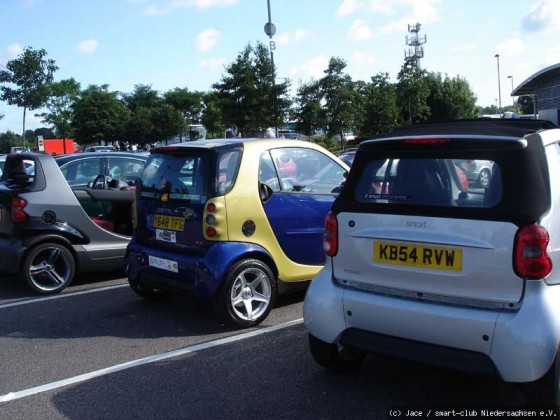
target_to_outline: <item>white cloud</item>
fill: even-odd
[[[555,46],[555,47],[548,49],[544,57],[544,67],[547,67],[556,64],[560,63],[560,46]]]
[[[201,60],[199,63],[199,67],[206,70],[222,70],[226,64],[227,63],[226,59],[220,58],[213,58],[215,59],[211,59]]]
[[[361,51],[357,51],[352,54],[352,58],[356,63],[361,65],[366,64],[371,64],[375,63],[376,59],[375,55],[373,53]]]
[[[521,54],[526,50],[526,46],[524,42],[517,38],[510,38],[496,45],[494,49],[498,53],[506,57],[512,57],[517,56]]]
[[[476,50],[479,46],[475,43],[469,42],[452,48],[449,52],[456,53],[460,53],[472,51]]]
[[[359,19],[353,22],[350,27],[347,34],[347,38],[354,41],[361,41],[370,39],[374,37],[374,33],[373,32],[366,21]]]
[[[160,1],[157,1],[157,5],[149,6],[144,12],[145,15],[156,16],[166,15],[179,8],[188,8],[193,7],[200,10],[216,7],[227,7],[237,3],[241,0],[164,0]]]
[[[560,2],[557,0],[540,0],[532,6],[529,14],[522,19],[522,26],[525,31],[529,32],[552,31],[556,31],[560,29]]]
[[[291,77],[295,79],[318,79],[324,76],[324,72],[327,68],[329,63],[330,57],[320,55],[312,58],[307,61],[299,67],[293,67],[289,72]]]
[[[7,49],[8,53],[8,60],[11,60],[16,58],[23,52],[23,48],[20,43],[16,43],[9,45]]]
[[[77,46],[76,49],[78,53],[83,54],[93,54],[96,50],[98,46],[98,41],[94,39],[91,39],[80,42]]]
[[[218,30],[214,29],[207,29],[202,32],[196,36],[196,49],[199,51],[207,51],[215,47],[217,43],[221,40],[221,34]]]
[[[360,0],[343,0],[342,3],[337,10],[336,14],[340,16],[344,16],[352,14],[355,11],[364,6],[364,2]]]
[[[311,31],[304,29],[299,29],[293,32],[286,32],[281,34],[274,38],[274,41],[279,45],[293,45],[298,44],[305,40],[313,37],[313,33]]]

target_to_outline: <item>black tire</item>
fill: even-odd
[[[553,407],[560,407],[560,360],[559,349],[556,354],[555,359],[550,369],[543,377],[536,381],[525,384],[523,388],[526,405],[530,406]]]
[[[157,289],[148,287],[141,282],[128,278],[128,281],[131,288],[138,296],[146,300],[151,301],[160,301],[168,299],[171,296],[167,292]]]
[[[26,252],[20,274],[24,281],[36,292],[40,294],[52,294],[59,293],[69,285],[74,277],[76,269],[76,261],[71,251],[65,246],[61,244],[53,242],[49,242],[36,245]]]
[[[480,173],[477,181],[479,186],[483,188],[488,188],[490,182],[491,174],[489,170],[487,169],[483,169]]]
[[[212,301],[213,309],[220,320],[229,325],[238,328],[248,328],[259,324],[268,316],[275,303],[277,292],[277,282],[270,268],[260,260],[254,259],[248,259],[237,262],[229,269],[217,294]]]
[[[324,368],[335,371],[348,371],[357,369],[363,362],[367,354],[363,351],[338,344],[333,344],[322,341],[311,334],[308,334],[309,347],[312,355],[315,361]]]

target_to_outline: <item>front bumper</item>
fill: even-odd
[[[510,382],[530,382],[542,377],[551,366],[560,342],[560,286],[546,286],[542,281],[527,281],[522,307],[517,311],[493,310],[434,303],[366,292],[340,286],[333,280],[328,265],[315,278],[309,288],[304,301],[304,322],[310,333],[324,342],[349,344],[379,354],[394,356],[440,365],[445,359],[445,366],[477,371],[488,371],[488,365],[504,380]],[[411,354],[407,357],[406,347],[426,350],[423,355]]]

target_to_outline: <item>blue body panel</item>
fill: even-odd
[[[126,252],[125,259],[128,263],[128,276],[133,279],[142,281],[147,284],[153,283],[154,278],[160,278],[173,289],[181,289],[191,292],[197,297],[203,299],[211,299],[216,293],[221,285],[227,271],[235,261],[250,254],[262,254],[271,258],[270,254],[261,247],[250,243],[228,242],[214,242],[204,255],[196,255],[171,252],[145,247],[131,241]],[[178,268],[177,273],[150,266],[148,262],[149,255],[177,262]]]

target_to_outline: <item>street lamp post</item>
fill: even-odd
[[[497,59],[497,66],[498,84],[498,98],[499,100],[498,113],[501,113],[501,107],[502,109],[501,102],[501,95],[500,76],[499,55],[500,54],[495,54],[495,58]]]
[[[271,15],[270,0],[267,0],[268,17],[268,21],[264,27],[265,34],[269,37],[269,41],[270,53],[272,69],[272,85],[274,89],[275,83],[275,76],[274,57],[273,52],[276,47],[275,43],[272,38],[276,32],[275,25],[271,21]],[[278,138],[278,128],[276,123],[275,126],[275,137]],[[277,99],[279,98],[274,98],[275,102],[275,109],[277,106]]]
[[[513,93],[514,87],[513,77],[514,76],[510,75],[506,77],[510,79],[511,79],[511,93]],[[515,106],[515,99],[513,95],[512,96],[512,105]]]

